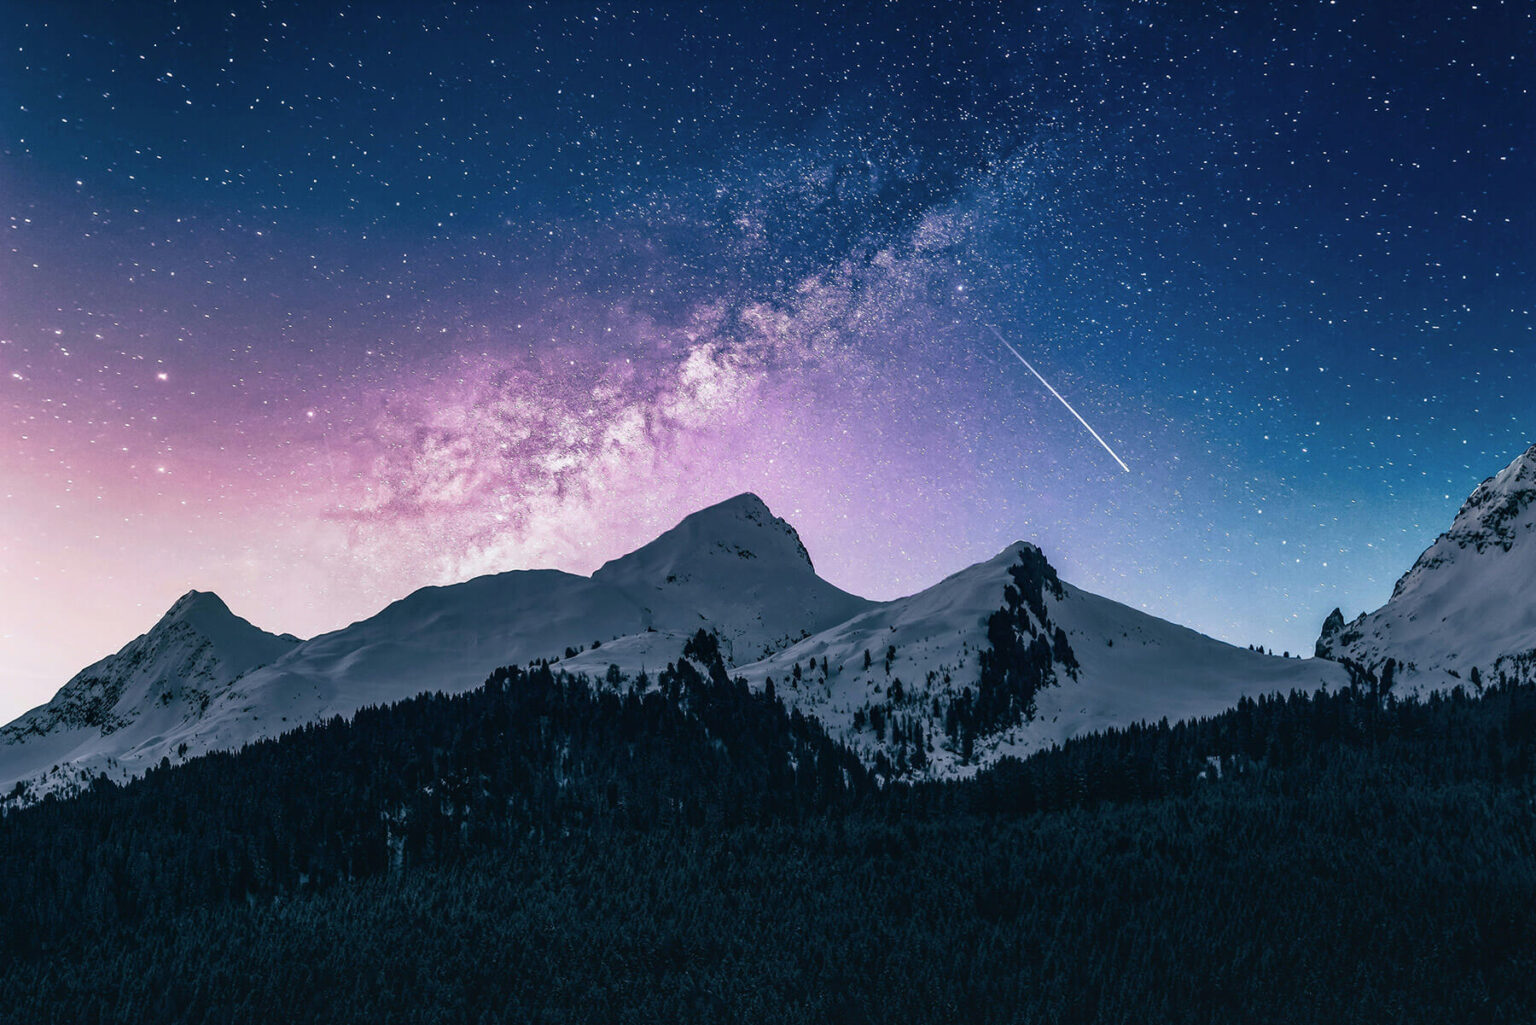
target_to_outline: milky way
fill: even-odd
[[[141,631],[186,588],[213,589],[259,626],[308,635],[363,616],[417,586],[530,565],[589,571],[705,504],[750,489],[798,527],[825,577],[873,598],[911,592],[1020,538],[1037,541],[1073,582],[1238,643],[1306,650],[1328,608],[1373,608],[1480,479],[1504,465],[1536,435],[1531,315],[1536,41],[1529,4],[1311,4],[1231,12],[1204,5],[724,5],[631,9],[606,5],[346,5],[246,3],[0,4],[0,191],[6,218],[0,281],[0,719],[42,700],[75,670]],[[1025,395],[989,324],[1035,353],[1136,472],[1122,473],[1044,392]]]

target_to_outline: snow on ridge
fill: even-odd
[[[641,549],[606,565],[590,578],[551,569],[495,573],[452,585],[419,589],[366,619],[305,641],[264,633],[233,614],[217,595],[193,590],[182,596],[151,630],[114,656],[83,671],[48,705],[27,714],[0,732],[0,796],[19,780],[53,775],[58,788],[74,785],[102,770],[123,779],[167,757],[175,759],[243,744],[302,724],[432,690],[458,692],[474,688],[496,667],[564,654],[618,638],[640,637],[628,646],[648,649],[663,636],[675,640],[706,626],[721,632],[726,650],[758,656],[854,613],[871,604],[817,578],[796,532],[754,495],[744,494],[695,513]]]
[[[1479,484],[1462,505],[1448,530],[1440,534],[1396,583],[1387,604],[1346,623],[1338,609],[1325,622],[1317,643],[1318,654],[1354,662],[1378,672],[1390,658],[1400,667],[1398,677],[1411,692],[1500,680],[1536,680],[1536,601],[1530,597],[1530,581],[1536,578],[1536,448],[1534,444],[1498,473]]]
[[[787,521],[774,515],[763,500],[753,493],[745,492],[688,515],[676,525],[633,552],[605,563],[593,573],[593,579],[635,576],[642,566],[652,572],[661,571],[662,575],[710,556],[724,554],[746,560],[766,558],[782,561],[785,568],[795,567],[814,574],[814,565],[797,532]]]
[[[962,570],[917,594],[885,603],[738,671],[756,689],[772,678],[779,698],[822,721],[828,730],[868,760],[881,751],[894,763],[897,747],[876,735],[866,722],[856,726],[855,713],[873,703],[890,702],[888,714],[913,721],[930,745],[920,777],[962,778],[1006,755],[1021,756],[1083,734],[1141,721],[1174,720],[1214,714],[1233,706],[1241,697],[1348,685],[1348,672],[1331,661],[1280,658],[1236,647],[1062,582],[1060,594],[1044,589],[1044,617],[1030,616],[1044,633],[1062,628],[1077,664],[1074,671],[1057,662],[1054,683],[1037,692],[1035,718],[979,738],[969,762],[946,733],[946,706],[967,688],[976,691],[981,651],[987,648],[987,619],[1004,605],[1004,589],[1013,582],[1009,571],[1027,552],[1044,557],[1032,543],[1014,542],[992,558]],[[892,702],[893,685],[899,681],[901,698]]]
[[[753,660],[870,607],[873,603],[835,587],[815,574],[812,561],[794,527],[774,514],[756,494],[744,493],[685,517],[680,523],[632,553],[604,564],[592,576],[593,581],[622,590],[645,610],[645,627],[658,631],[689,634],[704,624],[718,633],[729,657],[738,664]]]
[[[612,664],[625,673],[656,672],[679,657],[685,640],[700,628],[716,632],[734,673],[763,688],[771,677],[781,699],[811,715],[869,760],[894,757],[899,748],[870,729],[868,712],[879,705],[899,719],[908,751],[921,739],[927,747],[919,775],[962,777],[1004,755],[1021,755],[1084,733],[1139,721],[1215,714],[1244,696],[1348,685],[1348,672],[1334,661],[1279,658],[1237,648],[1056,580],[1042,552],[1023,540],[910,596],[878,604],[843,591],[818,577],[798,533],[755,495],[746,492],[691,514],[647,544],[585,577],[556,570],[513,571],[414,592],[364,620],[306,641],[264,633],[233,614],[215,594],[188,591],[148,633],[76,677],[53,702],[0,730],[0,785],[48,776],[56,763],[75,780],[104,769],[123,779],[158,762],[241,745],[309,722],[430,691],[472,690],[497,666],[550,657],[564,669],[601,678]],[[1003,607],[1021,561],[1043,570],[1048,584],[1017,621],[1032,640],[1048,640],[1054,683],[1035,692],[1036,717],[978,737],[968,759],[946,733],[945,710],[958,694],[977,687],[981,652],[989,649],[988,619]],[[1530,518],[1536,514],[1535,448],[1479,487],[1419,570],[1424,579],[1449,579],[1447,567],[1476,579],[1507,608],[1518,580],[1536,579]],[[1329,619],[1336,640],[1353,628]]]
[[[47,704],[35,708],[0,729],[0,797],[4,797],[20,780],[33,780],[34,799],[49,791],[68,792],[95,774],[115,768],[118,758],[157,741],[168,731],[199,719],[211,703],[251,670],[277,660],[300,644],[296,637],[267,633],[231,612],[216,594],[189,590],[147,632],[133,639],[117,652],[85,668],[62,687]]]

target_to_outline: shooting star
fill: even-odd
[[[1009,351],[1055,396],[1122,468],[1127,473],[1131,472],[1129,467],[1075,409],[1001,334],[996,328],[989,324],[988,328]]]

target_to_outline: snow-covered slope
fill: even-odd
[[[358,708],[389,703],[425,691],[460,692],[478,687],[495,667],[559,655],[565,650],[642,629],[640,608],[623,593],[594,583],[588,578],[552,570],[532,570],[489,575],[455,585],[421,589],[366,620],[310,640],[272,664],[251,673],[214,702],[203,717],[170,739],[197,751],[236,747],[256,737],[275,735],[298,724],[355,712]]]
[[[1077,668],[1057,656],[1053,661],[1054,684],[1038,691],[1035,719],[978,739],[968,764],[946,730],[947,707],[968,688],[976,691],[981,651],[988,649],[987,619],[1005,605],[1005,588],[1013,582],[1009,572],[1033,546],[1016,542],[987,562],[976,564],[913,596],[884,604],[738,671],[759,688],[771,677],[779,697],[822,720],[827,727],[869,757],[883,749],[894,764],[900,752],[889,730],[881,741],[869,724],[869,709],[881,705],[885,717],[919,728],[929,745],[924,773],[937,776],[965,775],[1005,754],[1021,755],[1078,735],[1138,721],[1172,720],[1220,712],[1244,696],[1348,685],[1348,674],[1334,662],[1273,657],[1224,643],[1063,583],[1059,593],[1043,589],[1044,616],[1029,615],[1041,635],[1063,630]]]
[[[118,758],[133,758],[134,751],[165,750],[164,737],[199,719],[244,673],[282,657],[300,643],[296,637],[267,633],[232,613],[217,595],[193,590],[181,597],[149,631],[76,675],[51,700],[0,729],[0,795],[9,794],[19,780],[30,779],[35,797],[50,791],[69,791],[87,776],[114,769]]]
[[[194,593],[182,600],[152,632],[76,678],[53,702],[4,728],[0,749],[0,795],[20,781],[49,775],[76,780],[101,773],[122,779],[159,762],[241,745],[310,722],[429,691],[457,692],[477,687],[494,668],[604,644],[630,668],[675,659],[686,637],[702,626],[718,631],[730,647],[758,657],[870,606],[818,578],[796,533],[749,493],[695,513],[642,549],[605,565],[590,578],[553,570],[514,571],[418,591],[365,620],[305,642],[263,634],[231,614],[216,597]]]
[[[1210,715],[1234,706],[1241,697],[1346,686],[1350,680],[1342,668],[1325,660],[1278,657],[1237,647],[1067,584],[1065,597],[1053,608],[1056,619],[1064,626],[1081,666],[1077,680],[1042,695],[1039,720],[1028,732],[1027,748],[1138,721],[1177,720]]]
[[[717,632],[724,652],[736,663],[751,661],[868,609],[873,603],[839,589],[817,576],[807,551],[793,527],[773,515],[757,495],[743,494],[694,514],[644,547],[597,569],[591,580],[621,591],[642,605],[647,627],[663,632],[689,634],[701,627]]]
[[[1278,659],[1233,647],[1061,583],[1038,548],[1020,543],[913,596],[877,605],[820,580],[796,532],[753,495],[742,495],[688,517],[649,544],[585,577],[552,570],[515,571],[418,591],[365,620],[305,642],[264,633],[234,616],[215,596],[190,593],[149,633],[72,680],[55,700],[0,731],[0,795],[20,780],[31,781],[31,795],[103,772],[121,779],[157,763],[233,747],[310,722],[432,690],[456,693],[477,686],[498,666],[548,657],[569,670],[601,678],[612,664],[628,675],[665,668],[700,627],[717,633],[733,669],[761,688],[772,678],[781,697],[821,720],[873,760],[880,754],[928,775],[965,774],[1005,753],[1021,753],[1112,724],[1215,713],[1247,694],[1345,684],[1345,670],[1333,662]],[[1032,699],[1039,713],[1028,722],[1019,714]],[[983,687],[983,652],[995,669]]]
[[[1398,679],[1407,690],[1435,689],[1471,682],[1474,668],[1480,680],[1490,682],[1502,677],[1536,681],[1536,446],[1530,448],[1495,476],[1478,486],[1460,509],[1449,530],[1439,536],[1398,581],[1386,606],[1346,623],[1338,609],[1326,620],[1316,651],[1329,658],[1349,659],[1377,672],[1389,658],[1399,663]]]

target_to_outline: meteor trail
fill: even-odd
[[[1010,352],[1054,395],[1111,456],[1126,473],[1132,472],[1128,466],[1110,447],[1076,410],[1000,333],[996,328],[988,323],[987,327]]]

